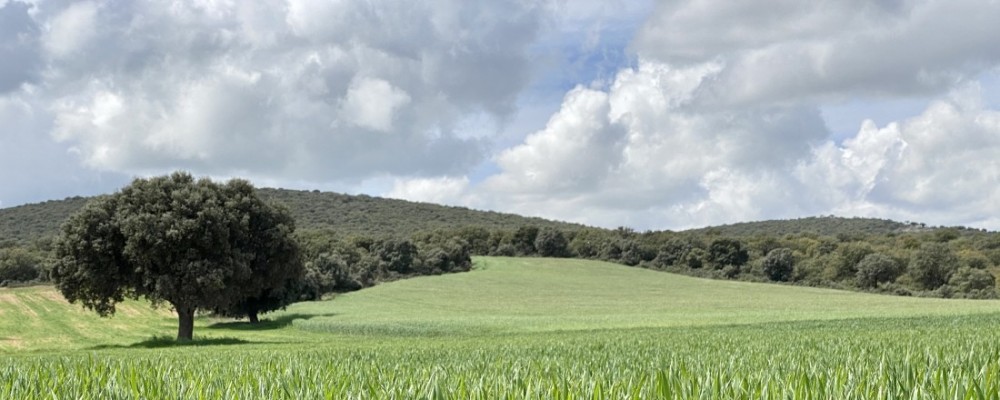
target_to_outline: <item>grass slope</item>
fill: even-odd
[[[703,279],[587,260],[480,257],[476,259],[476,269],[468,273],[418,278],[395,282],[341,296],[333,303],[302,303],[290,309],[303,314],[316,314],[329,310],[336,315],[314,318],[297,324],[300,328],[340,332],[460,333],[475,330],[509,333],[566,330],[694,326],[875,317],[902,317],[1000,312],[1000,301],[948,300],[891,296],[795,286]]]
[[[479,257],[472,272],[398,281],[339,296],[331,301],[296,303],[284,311],[267,315],[273,322],[258,330],[239,322],[200,318],[195,333],[202,338],[227,338],[253,342],[326,340],[332,334],[340,336],[474,336],[564,331],[704,326],[877,317],[950,316],[1000,312],[1000,301],[947,300],[875,295],[815,288],[702,279],[585,260]],[[0,290],[0,318],[5,322],[0,330],[0,351],[57,350],[136,344],[155,335],[172,337],[176,328],[176,317],[166,309],[152,310],[142,302],[126,302],[112,318],[102,318],[75,305],[69,305],[50,286]]]
[[[547,259],[477,258],[473,272],[394,282],[320,302],[298,303],[259,326],[198,318],[194,346],[171,347],[169,342],[149,336],[174,334],[174,317],[130,302],[112,320],[103,320],[59,299],[52,288],[0,289],[0,398],[274,398],[436,398],[483,399],[506,398],[781,398],[935,399],[948,398],[1000,398],[1000,302],[917,299],[775,285],[704,280],[596,262]]]

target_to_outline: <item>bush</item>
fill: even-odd
[[[706,258],[706,252],[700,248],[694,248],[689,251],[686,254],[683,261],[686,266],[692,269],[699,269],[703,267],[705,256]]]
[[[0,249],[0,282],[15,283],[20,283],[34,281],[43,277],[41,272],[43,268],[41,257],[23,248],[14,247],[8,248]]]
[[[747,251],[739,240],[724,238],[713,240],[709,247],[707,261],[716,269],[721,269],[726,266],[732,266],[739,267],[747,263],[749,259],[749,255]]]
[[[958,267],[959,263],[958,259],[945,244],[939,243],[924,243],[919,250],[915,252],[911,259],[909,271],[914,280],[923,288],[929,290],[933,290],[938,288],[947,283],[952,275]]]
[[[553,228],[543,228],[538,233],[534,242],[534,246],[539,256],[546,257],[569,257],[568,242],[564,234],[560,231]]]
[[[864,288],[876,288],[879,284],[892,282],[903,273],[903,267],[893,258],[881,253],[873,253],[866,256],[858,263],[856,277],[858,286]]]
[[[683,264],[687,255],[693,247],[687,241],[677,238],[672,238],[661,246],[658,251],[656,256],[653,261],[654,265],[660,268],[663,268],[675,265]]]
[[[763,273],[770,279],[774,281],[787,281],[791,278],[795,262],[793,252],[787,248],[778,248],[770,251],[762,261],[762,265]]]
[[[990,273],[986,271],[967,267],[963,267],[956,270],[947,283],[952,288],[956,297],[981,298],[996,298],[996,286],[995,277]]]

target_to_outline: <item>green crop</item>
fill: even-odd
[[[418,279],[381,286],[327,302],[298,304],[258,328],[201,318],[198,332],[206,334],[189,345],[178,346],[168,339],[113,339],[98,335],[79,342],[55,343],[38,339],[0,357],[0,399],[237,398],[290,399],[410,398],[501,399],[509,398],[578,399],[732,399],[1000,399],[1000,309],[997,302],[970,303],[929,299],[908,299],[770,285],[749,284],[698,280],[601,264],[581,263],[573,278],[557,279],[573,261],[539,262],[485,259],[487,268],[466,274]],[[151,313],[140,317],[154,327],[169,327],[169,315]],[[10,339],[18,329],[2,326],[0,338]],[[39,289],[20,291],[25,305]],[[116,323],[131,327],[136,321],[124,319]],[[48,304],[51,313],[69,312]],[[59,323],[61,333],[74,324]],[[598,285],[614,291],[596,293]],[[537,294],[543,285],[554,289]],[[7,307],[4,318],[16,314]],[[73,323],[86,325],[81,315]],[[34,321],[41,332],[48,326]]]

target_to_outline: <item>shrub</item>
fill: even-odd
[[[747,263],[749,259],[749,255],[747,251],[739,240],[724,238],[713,240],[709,247],[707,261],[716,269],[721,269],[726,266],[732,266],[739,267]]]
[[[0,282],[5,282],[12,283],[33,281],[41,277],[42,263],[42,258],[26,249],[14,247],[15,248],[8,248],[0,249]]]
[[[791,277],[795,265],[793,252],[787,248],[778,248],[770,251],[762,261],[762,265],[763,273],[770,279],[774,281],[788,281]]]
[[[947,245],[940,243],[924,243],[919,250],[914,253],[911,259],[909,271],[914,280],[924,289],[933,290],[938,288],[948,282],[951,276],[958,267],[959,262],[957,257],[950,250]]]
[[[864,288],[874,288],[882,283],[893,282],[903,271],[902,266],[893,258],[881,253],[873,253],[866,256],[858,263],[856,275],[858,286]]]
[[[565,257],[569,256],[568,246],[568,242],[564,234],[560,231],[553,228],[543,228],[538,233],[534,242],[534,246],[539,256],[546,257]]]
[[[956,296],[974,298],[996,298],[996,290],[995,277],[990,273],[986,271],[967,267],[962,267],[955,271],[949,279],[948,284],[954,291]]]

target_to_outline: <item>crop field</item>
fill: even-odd
[[[298,303],[281,312],[271,314],[258,326],[204,317],[198,319],[193,343],[179,347],[171,342],[177,322],[168,309],[153,310],[141,302],[129,302],[110,320],[65,303],[52,288],[0,289],[0,398],[482,398],[719,398],[1000,399],[1000,302],[907,298],[788,286],[699,279],[590,261],[483,257],[472,272],[393,282],[319,302]]]

